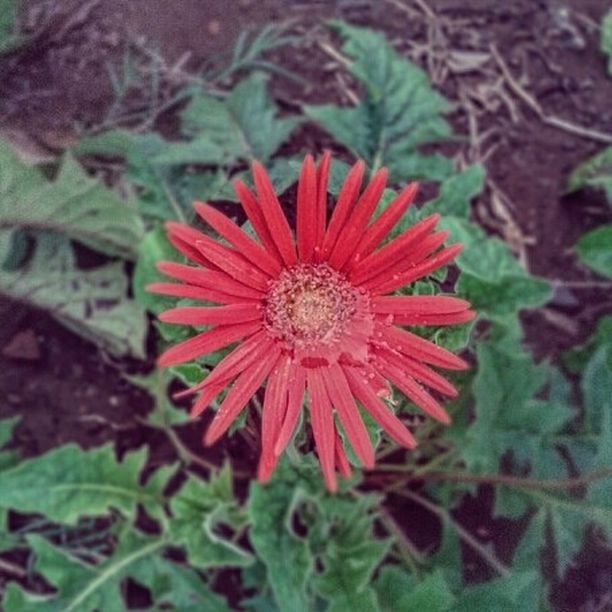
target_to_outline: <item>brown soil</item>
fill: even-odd
[[[0,128],[23,132],[37,150],[55,152],[73,138],[74,131],[104,122],[114,101],[108,66],[119,70],[127,49],[132,49],[139,67],[150,65],[152,49],[168,68],[176,67],[159,94],[168,95],[184,73],[192,73],[230,49],[244,27],[293,18],[292,31],[307,34],[300,46],[287,48],[271,57],[309,81],[306,85],[275,77],[272,87],[284,108],[291,109],[306,101],[347,101],[346,91],[335,78],[336,64],[318,46],[325,18],[336,16],[385,31],[399,50],[413,55],[428,38],[428,23],[414,1],[408,14],[389,1],[341,0],[326,3],[309,0],[242,0],[235,2],[188,0],[115,0],[108,2],[30,0],[24,22],[33,36],[24,50],[0,60]],[[511,240],[532,273],[560,281],[547,308],[523,314],[530,344],[538,356],[552,356],[586,337],[601,314],[612,310],[612,294],[587,283],[596,279],[577,264],[571,248],[584,231],[611,219],[610,209],[598,193],[563,194],[567,174],[576,164],[601,149],[603,143],[548,125],[506,85],[503,91],[510,103],[492,93],[486,102],[471,100],[478,114],[479,134],[489,133],[479,153],[491,152],[486,161],[488,175],[507,200],[502,210],[491,207],[491,189],[474,206],[474,216],[490,230]],[[49,317],[7,304],[0,308],[0,417],[22,414],[14,442],[27,457],[73,440],[88,448],[115,439],[123,449],[151,443],[151,433],[136,420],[150,409],[149,396],[127,384],[122,375],[131,364],[108,364],[94,347],[64,330]],[[604,59],[598,51],[597,24],[610,4],[605,0],[521,0],[500,4],[489,0],[428,0],[438,18],[455,25],[445,29],[447,49],[489,52],[493,44],[513,75],[538,102],[546,113],[589,129],[612,133],[612,80],[606,76]],[[492,520],[486,504],[468,500],[457,516],[468,528],[486,525],[502,559],[509,561],[513,546],[496,534],[506,533],[508,527]],[[480,73],[448,73],[438,86],[453,100],[462,92],[476,93],[492,81]],[[575,571],[559,592],[556,603],[558,610],[577,610],[596,594],[579,585],[580,570]],[[430,528],[416,530],[407,523],[405,509],[399,501],[393,507],[399,519],[423,547],[436,539],[437,525],[429,518]],[[247,471],[254,448],[236,436],[225,448]],[[145,85],[132,87],[121,104],[124,111],[142,110],[148,104]],[[291,146],[301,150],[321,147],[320,132],[301,131]],[[163,438],[155,438],[154,462],[169,461],[173,451]],[[460,108],[451,116],[458,134],[469,133],[468,115]],[[182,429],[186,441],[197,453],[200,422]],[[475,580],[483,579],[486,572],[466,559],[466,575]],[[475,162],[475,151],[460,144],[450,151]],[[486,69],[500,72],[492,59]],[[426,53],[416,59],[427,64]]]

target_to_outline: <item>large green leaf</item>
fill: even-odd
[[[187,550],[190,564],[200,568],[215,566],[247,566],[253,562],[253,556],[226,536],[222,536],[220,528],[224,527],[236,531],[243,526],[245,519],[233,494],[231,472],[229,467],[225,467],[219,474],[211,477],[209,481],[205,482],[194,477],[190,477],[181,488],[180,493],[171,499],[171,509],[173,518],[170,524],[170,534],[174,543],[184,545]]]
[[[103,253],[130,258],[134,256],[136,246],[143,233],[142,223],[132,203],[121,198],[98,181],[90,178],[69,154],[64,157],[57,176],[53,182],[47,181],[38,170],[25,166],[6,143],[0,141],[0,228],[54,231]]]
[[[391,181],[396,182],[416,178],[429,178],[439,180],[449,175],[452,169],[449,159],[439,156],[418,154],[418,147],[426,143],[450,139],[451,128],[440,116],[450,108],[448,102],[431,88],[426,73],[393,50],[382,33],[336,21],[332,25],[344,39],[343,51],[352,61],[348,69],[364,86],[364,94],[357,106],[345,108],[332,105],[306,106],[305,111],[308,116],[321,125],[356,156],[364,159],[373,170],[383,166],[389,167]]]
[[[181,115],[183,131],[191,140],[183,143],[172,143],[165,150],[154,158],[154,163],[174,165],[181,164],[201,164],[230,165],[240,160],[247,161],[256,158],[266,163],[299,122],[297,118],[278,118],[278,109],[266,92],[266,77],[261,73],[254,73],[234,87],[226,100],[220,100],[210,95],[202,94],[194,96]]]
[[[585,187],[591,187],[601,189],[605,192],[608,202],[612,205],[612,147],[608,147],[599,153],[585,161],[573,170],[568,180],[568,191],[573,192],[581,189]]]
[[[49,234],[42,234],[38,238],[34,252],[24,265],[13,271],[0,269],[0,293],[47,311],[55,318],[68,328],[112,353],[145,357],[144,344],[147,326],[144,312],[128,295],[128,279],[121,263],[114,263],[87,270],[77,269],[73,250],[65,238]]]
[[[6,591],[5,605],[7,609],[17,611],[21,610],[74,612],[86,610],[122,610],[126,608],[121,592],[122,582],[128,577],[134,577],[156,594],[163,593],[174,587],[170,602],[175,598],[179,604],[189,597],[195,605],[199,598],[200,609],[224,610],[228,608],[219,607],[219,598],[207,589],[204,582],[198,590],[186,587],[177,577],[175,566],[159,554],[168,543],[166,539],[146,537],[132,531],[124,531],[114,552],[111,557],[96,565],[83,562],[39,536],[31,535],[28,540],[36,555],[35,569],[44,576],[56,589],[57,593],[50,597],[33,596],[13,586]],[[209,603],[216,607],[204,607]]]
[[[44,455],[23,462],[14,468],[0,473],[0,489],[2,493],[2,505],[24,512],[43,512],[48,518],[62,523],[75,524],[80,515],[96,516],[105,513],[112,507],[126,516],[133,516],[140,503],[154,517],[163,519],[164,489],[173,467],[160,468],[145,484],[140,484],[140,476],[146,458],[144,449],[125,456],[122,462],[117,462],[112,446],[108,445],[85,452],[73,443],[51,451]]]
[[[581,236],[576,245],[576,251],[581,261],[590,268],[602,275],[607,277],[612,278],[612,224],[608,224],[599,227]]]

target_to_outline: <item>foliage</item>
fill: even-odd
[[[328,495],[303,435],[294,438],[269,484],[248,483],[238,467],[213,449],[214,461],[186,446],[187,413],[172,396],[176,379],[193,386],[225,354],[221,350],[198,363],[124,377],[148,393],[153,406],[142,425],[155,434],[154,462],[144,448],[119,455],[111,444],[84,450],[72,443],[26,460],[10,447],[17,419],[0,420],[0,549],[3,563],[16,549],[28,555],[21,587],[10,580],[1,594],[3,610],[124,610],[127,579],[148,590],[154,610],[343,611],[548,609],[548,590],[576,558],[588,528],[612,537],[612,450],[612,348],[610,318],[602,318],[593,336],[564,356],[563,367],[535,361],[524,341],[518,313],[544,305],[550,294],[548,283],[525,270],[503,240],[488,235],[471,220],[471,201],[482,196],[485,168],[477,164],[454,170],[449,158],[420,153],[420,146],[453,138],[443,115],[449,103],[431,88],[426,74],[389,46],[381,33],[335,21],[350,73],[363,88],[356,106],[305,106],[302,113],[284,114],[267,91],[267,78],[254,68],[288,76],[260,55],[292,40],[271,25],[250,40],[241,36],[227,67],[208,66],[209,76],[226,89],[191,87],[178,118],[182,139],[172,142],[159,133],[115,129],[85,138],[55,168],[28,167],[5,145],[0,146],[0,290],[48,311],[62,323],[107,350],[120,355],[144,356],[145,311],[155,316],[176,301],[146,292],[143,287],[162,278],[155,265],[162,260],[182,260],[165,236],[164,220],[192,221],[192,199],[234,200],[229,183],[236,177],[250,180],[244,169],[253,156],[267,163],[279,192],[295,182],[300,166],[284,153],[298,124],[314,120],[353,155],[363,157],[372,171],[384,165],[390,169],[390,183],[375,214],[380,215],[395,196],[399,182],[411,178],[431,179],[436,196],[421,206],[412,206],[393,231],[397,233],[435,211],[442,214],[441,228],[464,247],[451,274],[437,273],[408,289],[415,294],[433,294],[453,286],[479,310],[479,324],[417,331],[454,351],[463,350],[476,367],[456,375],[461,394],[450,407],[455,421],[446,430],[431,422],[415,427],[420,447],[409,454],[384,439],[372,419],[366,423],[379,452],[379,468],[342,481],[340,494]],[[510,559],[501,562],[498,549],[460,523],[458,508],[483,485],[493,492],[493,518],[520,519],[526,526]],[[610,274],[610,227],[603,226],[581,238],[575,248],[580,259],[599,273]],[[124,164],[116,192],[89,176],[74,156],[120,159]],[[574,171],[569,188],[602,187],[609,191],[607,151]],[[410,539],[418,534],[410,501],[442,523],[439,545],[422,551]],[[479,555],[494,577],[483,584],[465,584],[463,572],[466,548]],[[196,331],[155,322],[155,343],[176,342]],[[339,159],[331,167],[330,191],[335,195],[350,166]],[[218,575],[231,567],[232,602],[220,596]],[[413,409],[404,398],[395,407],[402,418]],[[9,518],[18,513],[26,525],[17,527]],[[545,577],[539,567],[544,557],[551,569]]]
[[[342,22],[333,22],[332,26],[345,40],[343,50],[351,59],[348,70],[363,85],[364,93],[357,106],[345,108],[334,105],[306,106],[305,111],[307,115],[321,125],[338,141],[356,156],[365,160],[372,170],[387,166],[392,181],[405,181],[407,177],[441,179],[449,175],[452,169],[448,159],[437,155],[421,155],[416,149],[421,145],[451,138],[451,127],[439,116],[449,108],[448,102],[430,87],[427,74],[389,47],[383,35],[368,29],[352,26]]]
[[[591,269],[600,274],[607,277],[612,278],[612,224],[600,226],[593,230],[581,236],[576,245],[576,252],[580,260]]]
[[[608,147],[591,158],[583,162],[575,168],[568,179],[568,192],[574,192],[584,188],[589,187],[603,190],[607,199],[608,203],[612,203],[612,147]]]
[[[21,0],[0,0],[0,58],[5,54],[9,53],[19,48],[24,43],[24,38],[17,30],[17,24],[16,24],[18,13],[21,7]]]

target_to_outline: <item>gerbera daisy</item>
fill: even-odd
[[[195,203],[197,214],[226,241],[222,243],[188,226],[173,222],[166,224],[170,242],[196,266],[162,262],[158,269],[182,283],[154,283],[149,291],[221,304],[217,306],[176,307],[159,315],[162,322],[212,327],[162,353],[158,361],[160,367],[180,364],[238,342],[202,382],[182,393],[198,393],[191,415],[197,417],[228,384],[233,383],[204,435],[204,444],[212,445],[223,435],[256,392],[265,383],[261,431],[262,449],[257,477],[267,482],[295,429],[305,396],[308,400],[312,432],[327,488],[336,490],[335,470],[348,476],[349,464],[338,430],[339,425],[364,467],[374,466],[374,451],[356,400],[398,444],[413,449],[417,440],[386,403],[392,383],[423,411],[444,424],[450,417],[426,387],[448,397],[456,396],[456,389],[430,366],[460,370],[468,366],[461,358],[403,328],[407,326],[449,325],[469,321],[475,314],[464,300],[448,296],[391,295],[396,290],[427,275],[454,259],[462,245],[441,248],[448,232],[434,231],[440,215],[430,215],[386,244],[382,242],[413,201],[418,185],[410,183],[373,222],[371,218],[387,182],[387,171],[381,168],[361,192],[365,164],[359,160],[350,170],[328,221],[327,208],[330,155],[325,153],[317,169],[312,156],[304,158],[297,191],[296,240],[263,165],[252,163],[256,195],[240,181],[235,182],[236,192],[259,240],[255,239],[209,204]]]

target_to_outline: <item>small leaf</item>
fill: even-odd
[[[608,203],[612,205],[612,147],[608,147],[596,155],[580,164],[571,174],[568,180],[568,192],[573,192],[588,187],[602,189],[605,193]],[[612,12],[609,16],[609,21],[612,22]]]
[[[15,428],[21,419],[18,415],[11,418],[0,420],[0,471],[8,469],[15,466],[18,460],[18,454],[14,451],[3,450],[3,448],[12,438],[14,428]],[[1,521],[0,523],[0,533],[2,530]]]
[[[444,216],[450,215],[462,218],[467,218],[470,210],[470,200],[482,192],[486,173],[483,165],[477,164],[465,169],[461,172],[450,177],[441,184],[439,195],[433,200],[427,203],[420,211],[421,215],[434,213],[438,213]]]
[[[581,262],[596,272],[611,279],[612,277],[612,224],[601,226],[581,236],[576,245],[576,251]]]
[[[253,561],[252,555],[229,538],[221,535],[217,528],[223,525],[234,530],[241,528],[245,520],[240,511],[233,493],[230,467],[225,467],[221,472],[205,482],[191,476],[180,490],[179,494],[172,498],[171,505],[173,519],[170,523],[170,531],[173,543],[185,545],[190,564],[199,568],[227,566],[249,566]]]
[[[277,107],[266,92],[266,77],[261,73],[254,73],[236,86],[225,101],[203,94],[194,96],[181,115],[183,131],[192,140],[181,143],[170,143],[166,150],[155,157],[153,163],[170,165],[199,164],[231,165],[240,160],[247,161],[256,158],[265,163],[287,138],[300,121],[296,118],[278,118]]]

